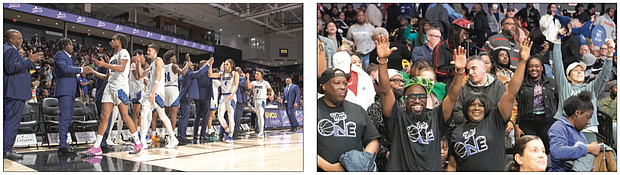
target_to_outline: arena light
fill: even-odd
[[[105,34],[105,32],[102,32],[102,34]]]
[[[87,30],[90,32],[90,29]]]
[[[40,19],[37,19],[38,22],[40,22]]]
[[[91,34],[89,33],[86,35],[91,36]]]
[[[58,25],[58,23],[55,23],[55,25]]]
[[[219,31],[222,31],[222,29],[219,29]]]
[[[298,64],[296,61],[295,64]]]
[[[73,39],[72,42],[75,42],[77,40]]]
[[[11,20],[14,22],[17,22],[17,20],[15,19]]]
[[[145,46],[145,44],[143,44],[141,45]]]
[[[17,15],[18,18],[20,18],[20,15]]]
[[[101,46],[101,44],[98,44],[98,46]]]
[[[72,26],[72,28],[75,28],[75,26]]]

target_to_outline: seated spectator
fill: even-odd
[[[517,37],[516,39],[519,40],[523,38],[527,38],[529,35],[530,31],[529,31],[523,27],[521,25],[515,17],[507,17],[505,18],[510,18],[514,21],[516,22],[515,25],[516,29],[516,33],[515,33]]]
[[[550,140],[550,155],[551,163],[549,172],[566,172],[571,171],[572,167],[566,164],[566,161],[572,161],[590,154],[596,156],[601,150],[601,148],[596,141],[589,143],[582,131],[588,127],[588,125],[595,114],[595,107],[592,102],[593,99],[592,92],[584,90],[580,92],[577,96],[572,96],[563,102],[563,110],[569,115],[563,116],[559,116],[557,121],[551,126],[548,133]]]
[[[353,66],[357,66],[358,68],[363,69],[362,67],[362,63],[360,57],[356,55],[351,55],[351,63]]]
[[[318,133],[317,138],[317,171],[345,171],[339,160],[341,155],[352,150],[364,151],[374,155],[380,145],[377,140],[380,136],[364,109],[358,105],[345,100],[347,88],[347,79],[344,72],[338,69],[327,69],[322,74],[318,81],[318,92],[325,95],[317,100],[317,107],[318,111],[317,118],[318,123],[317,128]],[[351,130],[349,124],[343,125],[338,123],[353,123],[356,129]],[[336,133],[339,129],[347,131],[342,135]]]
[[[597,76],[591,83],[584,84],[584,72],[586,67],[584,63],[575,62],[570,64],[566,70],[562,69],[564,65],[560,49],[562,45],[559,38],[556,37],[553,53],[553,65],[554,69],[553,73],[558,87],[558,97],[559,102],[558,106],[563,106],[564,101],[571,96],[573,96],[582,91],[587,91],[592,92],[592,94],[595,98],[590,101],[595,104],[598,96],[602,91],[605,86],[607,80],[611,73],[612,57],[611,51],[608,53],[605,63],[600,73],[601,76]],[[589,126],[583,131],[589,143],[596,141],[597,126],[599,125],[596,114],[592,114],[591,120]],[[559,107],[554,117],[557,118],[561,116],[568,116]],[[612,44],[610,40],[607,45],[610,50],[614,50],[616,44]],[[563,29],[557,33],[563,35],[567,32]],[[596,106],[594,106],[594,111],[596,111]]]
[[[508,51],[504,49],[497,49],[496,51],[492,53],[492,60],[495,64],[495,71],[493,71],[497,77],[501,81],[507,86],[507,85],[514,73],[513,72],[510,68],[510,57],[511,57]]]
[[[412,52],[412,56],[414,61],[417,60],[423,60],[430,64],[432,67],[432,55],[433,51],[439,42],[441,42],[441,33],[439,29],[440,28],[431,28],[427,30],[428,35],[424,35],[428,37],[428,43],[425,44],[419,47],[415,47]]]
[[[465,121],[469,120],[463,115],[465,115],[463,105],[464,107],[465,97],[471,92],[479,92],[485,94],[489,100],[489,106],[494,106],[498,104],[501,100],[502,96],[506,92],[506,88],[504,84],[500,81],[493,75],[486,72],[486,69],[484,65],[484,61],[482,57],[489,57],[485,54],[474,56],[467,61],[468,78],[467,82],[463,85],[459,95],[459,99],[456,104],[453,113],[453,126],[457,126],[467,122]]]
[[[506,93],[500,94],[501,98],[496,107],[488,97],[495,94],[479,92],[471,92],[464,97],[462,112],[467,122],[456,127],[452,133],[450,141],[451,150],[448,171],[503,171],[506,164],[505,161],[505,141],[504,139],[507,123],[511,116],[517,92],[520,87],[523,80],[525,69],[525,63],[529,57],[531,45],[529,39],[525,39],[520,42],[521,47],[518,65],[513,78],[509,84],[509,87]],[[468,69],[473,70],[480,69],[481,66],[472,67],[468,63]],[[471,79],[478,79],[474,75]],[[501,88],[505,88],[500,83]]]
[[[334,56],[334,68],[337,68],[345,72],[348,78],[349,76],[348,85],[348,89],[346,97],[346,101],[347,100],[363,107],[362,108],[366,109],[374,102],[375,90],[372,83],[372,78],[365,72],[357,66],[352,66],[350,56],[346,52],[340,51],[342,52],[337,52]]]
[[[546,149],[542,142],[540,137],[536,136],[532,136],[528,135],[517,139],[515,146],[513,148],[513,160],[507,168],[507,171],[512,172],[542,172],[546,170],[547,164],[547,157],[545,153]]]
[[[383,112],[383,117],[387,132],[387,137],[392,143],[388,160],[386,171],[442,171],[441,154],[441,137],[448,127],[448,122],[451,116],[450,112],[453,107],[460,89],[461,84],[456,82],[462,81],[466,59],[466,52],[461,46],[455,55],[457,74],[453,90],[449,92],[448,96],[437,109],[426,109],[426,100],[432,89],[432,85],[428,79],[420,77],[414,77],[406,83],[404,97],[405,111],[400,107],[394,94],[390,89],[387,65],[388,57],[394,49],[390,49],[387,37],[382,36],[376,41],[379,60],[380,99]]]
[[[381,105],[380,94],[375,94],[375,102],[368,107],[367,111],[369,116],[373,122],[375,127],[382,136],[378,139],[379,143],[379,149],[375,161],[377,165],[378,171],[382,172],[386,170],[387,158],[390,146],[392,141],[388,140],[386,126],[385,128],[383,117],[383,110]],[[390,87],[392,90],[397,103],[404,111],[405,106],[402,100],[404,83],[402,76],[397,70],[393,69],[388,69],[389,81]]]
[[[410,50],[409,51],[407,45],[399,42],[390,42],[390,48],[396,47],[398,49],[394,51],[393,51],[389,57],[389,61],[387,62],[389,70],[390,69],[394,69],[399,70],[403,68],[402,64],[403,60],[411,60],[412,56],[410,55],[412,54]],[[379,27],[378,27],[373,31],[372,38],[374,40],[375,40],[381,35],[385,36],[389,36],[389,35],[386,29]],[[372,57],[373,59],[369,61],[373,63],[378,63],[378,61],[376,61],[377,55],[377,51],[375,47],[369,54],[371,59]]]
[[[613,121],[613,138],[615,143],[616,141],[617,115],[617,83],[615,80],[608,83],[608,84],[605,90],[610,92],[609,96],[602,99],[597,102],[597,106],[601,109],[600,110],[610,115]]]
[[[557,108],[557,104],[558,94],[555,80],[544,75],[544,68],[540,59],[540,54],[531,56],[526,63],[526,68],[525,79],[516,98],[517,106],[517,116],[515,125],[515,139],[518,140],[523,135],[533,135],[541,137],[548,155],[549,147],[549,138],[547,134],[548,130],[555,121],[553,117]]]

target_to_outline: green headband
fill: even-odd
[[[406,91],[407,88],[413,85],[419,85],[423,87],[426,91],[426,94],[429,95],[433,87],[433,85],[431,81],[426,78],[418,76],[417,77],[413,77],[407,81],[407,82],[404,89]]]

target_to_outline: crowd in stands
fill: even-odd
[[[604,154],[605,150],[615,149],[616,135],[599,136],[601,126],[613,125],[613,133],[616,133],[617,77],[617,17],[613,4],[578,4],[566,8],[553,3],[543,5],[530,3],[518,4],[524,8],[517,9],[514,3],[495,3],[466,5],[462,3],[374,3],[355,4],[318,3],[317,8],[317,71],[319,98],[318,103],[318,171],[591,171],[591,167],[582,168],[575,162],[598,163],[593,157]],[[507,160],[505,151],[513,147],[514,159]],[[604,28],[605,33],[590,34],[599,28]],[[602,120],[598,115],[609,116],[611,120]],[[361,110],[367,115],[357,117]],[[355,167],[360,164],[368,167]]]

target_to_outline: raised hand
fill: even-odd
[[[33,53],[28,54],[28,60],[29,58],[31,62],[35,62],[38,61],[42,59],[41,57],[43,54],[42,52],[38,52],[34,54],[31,54]]]
[[[378,39],[374,41],[376,46],[377,54],[379,58],[386,58],[391,55],[391,53],[397,49],[396,47],[390,48],[389,47],[390,45],[389,40],[387,36],[380,35]]]
[[[607,56],[613,56],[613,54],[615,51],[615,44],[613,40],[609,39],[610,40],[607,40],[606,44],[608,47],[608,52]]]
[[[533,45],[533,41],[532,41],[528,38],[523,38],[519,44],[520,44],[520,49],[519,53],[520,57],[519,60],[521,61],[525,61],[529,58],[532,45]]]
[[[465,68],[467,62],[467,58],[466,57],[467,53],[466,49],[460,46],[458,48],[454,50],[455,61],[452,61],[449,63],[454,64],[455,68],[460,70]]]
[[[185,56],[186,59],[189,60],[190,60],[190,57],[188,52]]]
[[[193,69],[193,64],[188,58],[187,65],[187,67],[188,65],[190,69]]]
[[[211,57],[210,58],[208,61],[209,65],[212,65],[213,61],[214,63],[214,59],[215,58]]]
[[[249,73],[244,74],[247,75],[245,76],[249,78],[250,76],[250,74]]]

